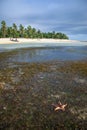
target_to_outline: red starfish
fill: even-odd
[[[55,105],[56,104],[51,104],[56,107],[55,108],[54,110],[56,111],[60,110],[65,111],[65,106],[66,108],[67,104],[62,104],[59,100],[59,103]]]

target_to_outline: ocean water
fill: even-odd
[[[43,62],[48,61],[59,60],[63,61],[72,60],[86,60],[87,58],[87,46],[50,46],[46,47],[48,46],[40,47],[41,46],[37,47],[25,47],[25,45],[23,49],[23,46],[21,49],[20,47],[16,49],[13,50],[13,47],[12,50],[10,46],[10,50],[6,48],[6,45],[4,49],[1,49],[1,54],[2,52],[4,56],[5,54],[7,58],[6,59],[7,61],[12,62]],[[19,44],[18,45],[19,47]]]
[[[16,49],[21,48],[27,48],[30,47],[28,48],[42,47],[53,47],[66,46],[70,46],[68,45],[73,46],[86,46],[87,44],[86,42],[78,42],[76,43],[20,43],[6,44],[0,44],[0,51],[5,50],[9,50],[14,49],[18,48]]]
[[[0,58],[0,80],[1,90],[0,94],[1,112],[1,128],[17,128],[15,127],[16,125],[18,129],[21,125],[20,119],[22,119],[22,123],[24,120],[23,126],[25,125],[26,127],[26,120],[30,127],[30,129],[44,129],[46,124],[46,128],[51,129],[50,125],[51,123],[54,129],[55,129],[60,126],[60,130],[64,125],[64,128],[69,129],[69,125],[72,130],[72,125],[77,128],[77,126],[79,130],[81,127],[85,129],[86,127],[86,109],[84,109],[84,106],[86,106],[87,93],[87,77],[82,76],[79,71],[79,73],[76,72],[81,69],[81,73],[86,71],[86,61],[85,64],[83,59],[87,60],[87,46],[63,46],[65,45],[57,46],[52,44],[52,46],[46,45],[42,47],[31,47],[25,46],[30,44],[23,44],[22,48],[20,48],[21,44],[16,45],[14,44],[11,45],[7,45],[3,47],[1,47]],[[66,107],[66,111],[62,113],[62,111],[55,113],[52,104],[58,103],[59,99],[62,103],[67,103],[68,105],[68,110]],[[9,120],[15,119],[16,115],[22,111],[20,117],[15,120],[15,126],[13,124],[9,126]],[[30,65],[30,62],[48,62],[47,63]],[[37,120],[39,123],[42,127],[42,121],[44,125],[44,127],[43,128],[37,127]],[[73,65],[77,67],[77,71],[75,70],[74,72],[74,68],[71,65]],[[36,119],[36,112],[39,116],[39,120]],[[67,64],[67,63],[71,66],[68,69]],[[55,119],[57,119],[58,126],[57,124],[56,124]],[[61,66],[63,67],[63,71],[61,71]],[[70,62],[64,62],[66,61],[71,61],[70,64],[68,63]],[[48,65],[49,62],[48,61],[53,61],[49,64]],[[78,61],[74,63],[76,64],[71,64],[75,62],[73,61]],[[62,120],[63,121],[63,125],[61,125]],[[78,60],[82,60],[79,63]],[[40,109],[38,109],[38,106],[40,106]],[[46,117],[47,119],[47,125],[46,122]],[[54,62],[56,61],[54,60],[58,61],[60,62]],[[25,117],[24,119],[23,121],[23,117]],[[72,104],[74,103],[75,105]],[[44,105],[44,110],[43,108]]]

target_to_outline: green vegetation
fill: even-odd
[[[6,36],[6,28],[7,30],[6,26],[6,22],[4,21],[2,21],[1,24],[1,31],[0,31],[3,38],[7,37]]]
[[[12,38],[16,38],[17,41],[17,38],[47,38],[62,39],[68,39],[68,36],[64,35],[66,34],[55,32],[56,31],[50,32],[42,32],[39,30],[35,30],[37,29],[30,27],[32,26],[28,26],[26,29],[21,23],[18,28],[17,26],[14,22],[12,26],[13,27],[9,27],[7,26],[5,21],[2,21],[1,23],[0,34],[0,38],[8,38],[8,37]]]

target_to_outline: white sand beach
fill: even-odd
[[[24,38],[20,38],[16,39],[19,41],[15,42],[17,41],[11,41],[10,38],[0,38],[0,44],[6,44],[10,43],[8,44],[13,43],[57,43],[64,42],[62,43],[69,42],[67,43],[76,42],[80,42],[76,40],[67,40],[63,39],[65,40],[61,39],[34,39]]]
[[[17,44],[26,43],[30,43],[28,44],[33,43],[44,43],[42,44],[47,43],[49,44],[52,43],[50,44],[55,43],[57,44],[58,42],[58,44],[63,43],[64,44],[65,42],[65,45],[87,45],[87,42],[82,42],[77,40],[73,40],[59,39],[34,39],[24,38],[20,38],[16,39],[19,41],[11,41],[10,38],[0,38],[0,44],[10,44],[19,43]]]

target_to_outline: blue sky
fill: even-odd
[[[5,20],[8,26],[10,26],[14,23],[17,23],[17,25],[22,24],[26,27],[26,26],[31,25],[31,26],[46,32],[51,31],[61,32],[66,34],[68,35],[70,39],[85,40],[87,40],[87,0],[0,0],[0,21]]]

